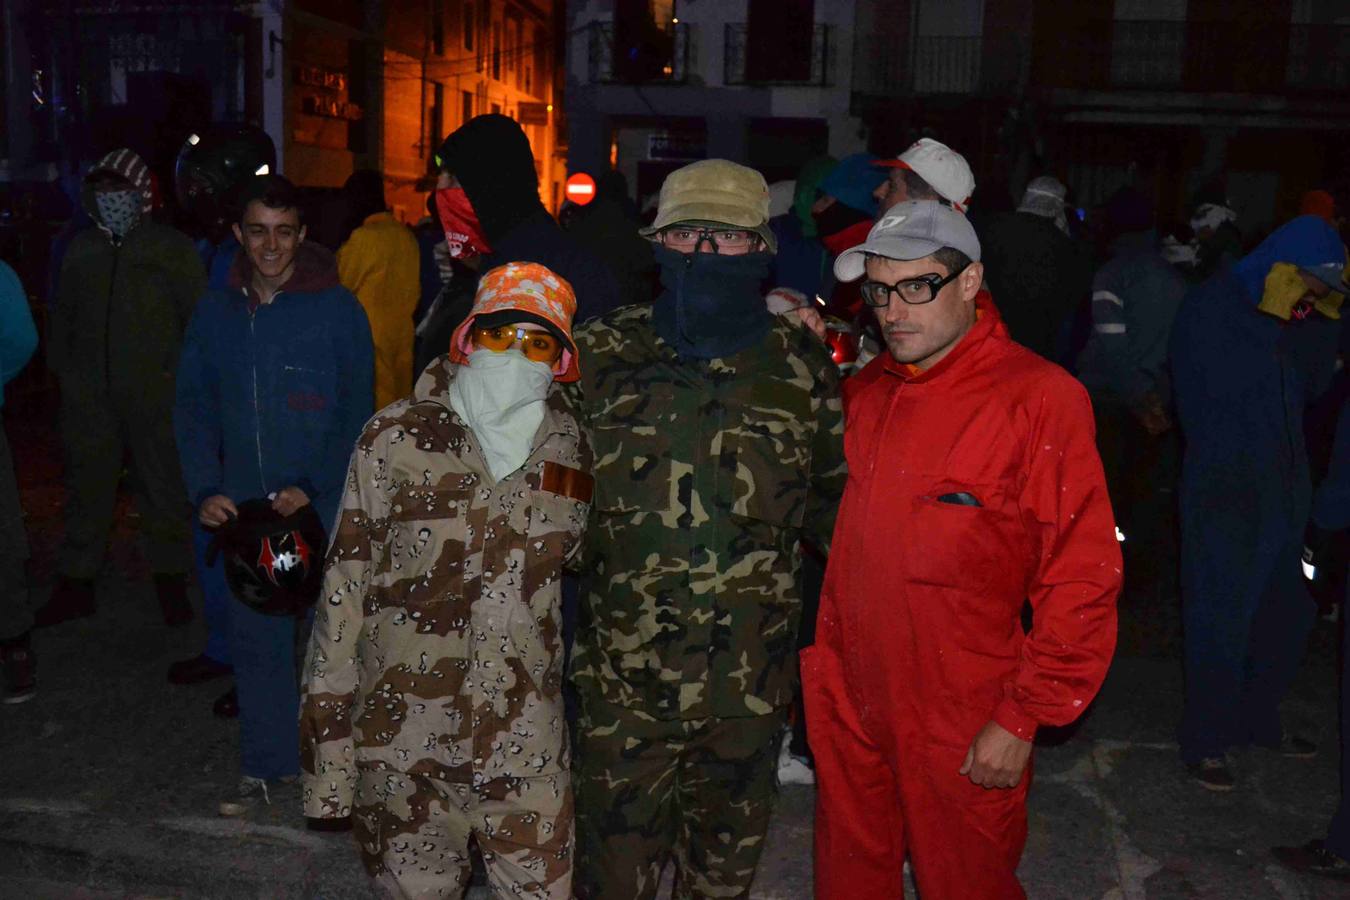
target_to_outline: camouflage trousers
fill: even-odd
[[[776,751],[785,712],[735,719],[659,720],[638,711],[585,698],[578,727],[578,744],[573,767],[577,801],[577,896],[586,900],[645,900],[655,897],[663,865],[673,856],[676,867],[675,898],[731,898],[748,896],[767,830],[775,794]]]
[[[476,786],[388,770],[361,768],[353,812],[354,832],[366,868],[382,894],[394,898],[462,897],[471,873],[470,837],[477,842],[494,897],[566,900],[572,896],[573,808],[569,774],[518,779],[493,779]]]

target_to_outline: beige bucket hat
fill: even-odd
[[[669,174],[663,184],[659,196],[657,216],[652,225],[639,231],[644,236],[649,237],[670,226],[680,224],[729,227],[753,231],[763,239],[770,252],[777,252],[776,239],[768,225],[770,196],[766,181],[759,172],[727,160],[713,159],[692,163]]]

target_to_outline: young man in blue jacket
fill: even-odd
[[[306,243],[296,188],[281,176],[258,176],[245,188],[235,233],[241,244],[227,290],[210,291],[201,301],[188,327],[179,370],[174,420],[185,482],[201,523],[210,529],[225,523],[246,499],[267,498],[285,516],[311,503],[330,532],[341,496],[349,455],[373,405],[373,348],[368,319],[353,295],[339,284],[335,257],[318,244]],[[226,604],[239,705],[242,777],[238,797],[221,804],[222,814],[241,814],[255,797],[266,797],[266,782],[298,775],[298,696],[295,619],[264,615],[237,601]],[[227,591],[221,565],[208,570],[207,594]]]

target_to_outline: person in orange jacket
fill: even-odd
[[[1040,725],[1064,725],[1082,714],[1103,682],[1115,645],[1121,562],[1086,390],[1064,371],[1011,341],[982,285],[979,241],[964,215],[934,201],[907,201],[888,211],[862,243],[835,260],[835,275],[846,282],[866,275],[861,292],[878,320],[888,350],[844,384],[848,480],[833,541],[814,644],[801,655],[807,717],[818,781],[815,839],[816,898],[892,899],[903,895],[902,866],[907,854],[924,900],[1024,897],[1015,873],[1027,835],[1026,806],[1033,740]],[[1035,625],[1024,634],[1020,614],[1029,598]]]
[[[360,223],[339,250],[337,256],[341,284],[356,295],[369,320],[375,348],[375,409],[380,409],[411,394],[414,374],[414,328],[413,315],[420,297],[420,251],[413,232],[386,209],[383,188],[383,176],[372,170],[361,170],[350,176],[343,188],[356,221]]]

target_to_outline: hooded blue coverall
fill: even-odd
[[[1283,738],[1278,706],[1293,682],[1317,609],[1301,580],[1300,554],[1311,501],[1310,475],[1303,430],[1303,409],[1326,385],[1332,374],[1340,323],[1317,315],[1288,323],[1258,310],[1267,274],[1277,261],[1308,267],[1346,257],[1338,234],[1322,219],[1304,215],[1279,228],[1250,254],[1191,290],[1177,315],[1170,343],[1177,413],[1186,443],[1180,486],[1182,599],[1185,648],[1185,710],[1179,736],[1183,761],[1192,764],[1249,743],[1277,747]]]

